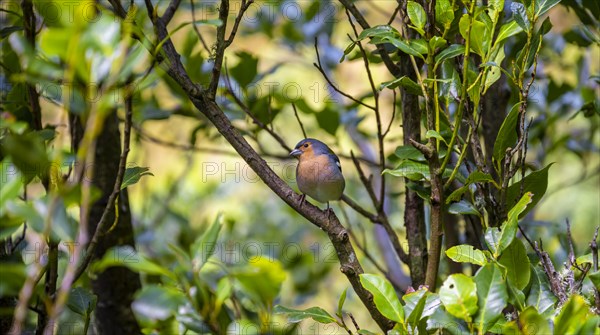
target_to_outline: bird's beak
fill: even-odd
[[[291,151],[289,155],[295,157],[297,157],[301,155],[302,153],[303,152],[299,149],[293,149],[295,150]]]

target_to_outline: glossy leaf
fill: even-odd
[[[126,267],[135,272],[144,273],[154,275],[163,275],[175,279],[174,275],[166,268],[159,265],[142,255],[131,246],[118,246],[110,249],[106,252],[101,260],[93,264],[92,268],[93,272],[99,273],[110,267],[119,266]]]
[[[501,229],[493,227],[487,228],[485,235],[485,240],[492,251],[495,258],[498,258],[502,253],[513,241],[516,235],[518,228],[518,219],[521,213],[526,209],[528,204],[531,203],[532,193],[526,193],[516,205],[509,211],[507,220],[502,224]]]
[[[514,20],[506,23],[502,25],[499,32],[495,42],[497,45],[501,45],[501,42],[523,31],[523,30]]]
[[[392,89],[396,88],[400,86],[404,88],[408,93],[422,96],[423,92],[420,86],[407,76],[403,76],[390,81],[384,82],[380,85],[380,90],[383,90],[385,88]]]
[[[147,175],[152,176],[154,175],[150,172],[148,167],[132,167],[125,170],[123,180],[121,186],[121,190],[122,190],[129,186],[138,183],[141,178],[142,177]]]
[[[532,172],[526,176],[523,180],[515,183],[508,187],[506,199],[507,206],[510,206],[516,202],[521,192],[521,181],[523,184],[523,192],[531,192],[533,195],[530,205],[524,211],[519,214],[519,217],[524,217],[542,198],[546,192],[548,183],[548,170],[553,164],[553,162],[542,169],[537,171]]]
[[[408,1],[406,6],[406,10],[410,20],[413,25],[418,29],[419,33],[423,34],[424,32],[423,30],[425,26],[427,20],[427,16],[424,9],[420,4],[413,1]]]
[[[447,59],[450,59],[464,54],[465,50],[465,46],[463,45],[457,44],[453,44],[448,47],[440,52],[435,58],[435,63],[437,64]]]
[[[510,7],[512,12],[513,12],[513,17],[516,23],[525,31],[529,30],[530,24],[529,20],[527,16],[527,11],[525,7],[522,3],[514,2],[512,2]]]
[[[454,11],[451,0],[438,0],[435,4],[435,19],[437,23],[446,29],[448,29],[454,19]]]
[[[474,264],[482,266],[487,263],[486,257],[482,251],[477,249],[470,245],[463,244],[452,247],[450,249],[446,250],[445,254],[451,259],[456,262],[460,262],[461,263],[465,262]]]
[[[392,285],[382,276],[371,274],[361,274],[360,279],[362,286],[372,294],[375,304],[382,315],[383,315],[389,319],[402,324],[404,323],[404,310]]]
[[[506,274],[508,282],[516,287],[517,289],[522,290],[526,287],[529,282],[531,273],[530,270],[530,263],[524,244],[518,239],[514,239],[510,245],[502,253],[502,254],[498,260],[500,264],[506,268]]]
[[[336,321],[328,312],[323,309],[319,307],[311,307],[307,309],[303,310],[299,310],[288,308],[280,305],[274,306],[274,314],[284,314],[288,316],[288,321],[291,323],[296,323],[306,319],[310,318],[317,322],[324,324],[335,323]]]
[[[517,140],[517,135],[516,128],[518,120],[519,114],[519,108],[521,103],[516,103],[512,108],[504,120],[501,126],[495,141],[494,146],[493,153],[493,157],[498,164],[504,157],[507,148],[511,147],[516,144]]]
[[[471,322],[473,315],[478,311],[478,301],[476,285],[472,278],[462,274],[451,274],[444,282],[439,291],[440,300],[448,312],[452,315],[467,322]]]
[[[545,315],[553,314],[553,307],[557,299],[550,289],[547,277],[543,271],[532,265],[531,266],[531,275],[530,277],[531,285],[527,299],[527,305],[535,307],[540,314]]]
[[[201,270],[208,260],[215,252],[218,237],[221,227],[221,215],[218,215],[217,217],[201,236],[198,237],[191,247],[191,251],[193,267],[194,271],[197,272]]]
[[[169,286],[164,286],[153,284],[147,284],[137,294],[136,292],[135,300],[132,305],[132,308],[138,318],[139,318],[151,321],[160,320],[164,320],[178,313],[178,308],[185,303],[186,299],[184,293]]]
[[[474,205],[469,202],[465,200],[460,200],[460,201],[452,203],[448,208],[448,212],[451,214],[460,215],[474,215],[481,216],[481,214]]]
[[[459,27],[461,35],[466,39],[470,39],[470,47],[474,52],[483,57],[485,55],[484,44],[484,38],[485,34],[486,26],[483,22],[473,19],[472,22],[468,14],[464,14],[461,18],[459,23]],[[469,29],[469,36],[467,36],[467,32]]]
[[[413,146],[408,145],[406,146],[398,146],[395,151],[395,155],[399,158],[404,160],[405,159],[417,161],[426,161],[426,160],[422,152],[421,152]]]
[[[82,287],[76,287],[71,289],[67,302],[67,305],[69,309],[78,314],[83,316],[90,315],[94,309],[96,305],[97,300],[97,296],[93,294],[90,290]]]
[[[583,297],[574,293],[563,306],[558,316],[556,316],[554,324],[554,334],[577,334],[587,319],[591,317],[592,313],[588,305]]]
[[[337,315],[340,317],[343,317],[343,311],[342,311],[344,303],[345,303],[347,293],[347,289],[345,289],[341,295],[338,301],[338,306],[336,314]]]
[[[501,269],[496,264],[488,264],[479,269],[475,277],[475,281],[477,286],[478,304],[479,312],[476,317],[475,322],[479,330],[484,333],[488,331],[498,318],[502,317],[502,310],[506,307],[508,300],[508,296],[506,282],[503,277]]]

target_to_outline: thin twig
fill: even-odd
[[[237,96],[233,90],[229,76],[227,68],[226,67],[225,81],[228,94],[233,98],[235,102],[253,121],[256,124],[262,129],[268,132],[286,151],[291,152],[292,148],[288,146],[283,138],[278,134],[268,127],[261,121],[251,112],[249,107]]]
[[[296,106],[292,102],[292,106],[294,113],[295,116],[302,131],[302,133],[305,139],[307,138],[307,135],[303,124],[300,118],[299,117]]]
[[[168,24],[172,19],[181,2],[181,0],[172,0],[169,4],[162,17],[162,21],[163,20],[165,24]]]
[[[194,23],[192,25],[196,34],[202,45],[209,55],[211,54],[211,51],[203,37],[199,30],[198,26],[195,24],[196,20],[195,11],[195,1],[197,0],[190,0],[191,10],[192,19]]]
[[[389,123],[387,127],[382,136],[385,138],[389,132],[395,118],[396,112],[396,90],[394,89],[392,90],[393,94],[392,115]]]
[[[317,41],[315,37],[314,46],[316,53],[317,59],[317,63],[312,63],[319,71],[330,86],[337,92],[347,98],[356,103],[372,110],[375,110],[375,107],[367,104],[355,98],[349,94],[344,92],[337,87],[331,80],[327,75],[322,65],[321,61]]]
[[[238,30],[241,21],[246,11],[254,2],[254,0],[242,0],[241,7],[239,12],[234,22],[234,24],[231,32],[228,38],[225,42],[225,48],[229,47],[233,41]]]

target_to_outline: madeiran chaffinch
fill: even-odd
[[[329,201],[335,200],[339,200],[342,196],[345,186],[345,181],[343,176],[339,159],[327,145],[320,141],[312,138],[307,138],[298,143],[290,155],[298,158],[299,160],[296,171],[296,179],[299,189],[303,194],[302,202],[306,195],[322,203],[327,203],[327,209],[329,209]]]

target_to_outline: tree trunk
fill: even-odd
[[[92,282],[93,291],[99,297],[95,313],[98,334],[141,334],[140,329],[131,308],[134,294],[141,286],[139,275],[124,267],[111,267],[98,275]],[[97,139],[97,146],[95,154],[93,185],[102,191],[102,197],[93,204],[90,210],[90,232],[94,232],[113,189],[117,174],[121,152],[121,137],[119,129],[119,122],[115,112],[106,118],[103,129]],[[102,236],[95,252],[94,259],[100,259],[110,247],[125,245],[135,246],[127,189],[120,192],[118,199],[118,221],[109,231]],[[72,132],[75,136],[75,143],[79,142],[82,134],[80,125],[72,123]],[[109,222],[114,222],[114,211],[110,211]],[[115,257],[124,257],[130,255],[115,255]]]

